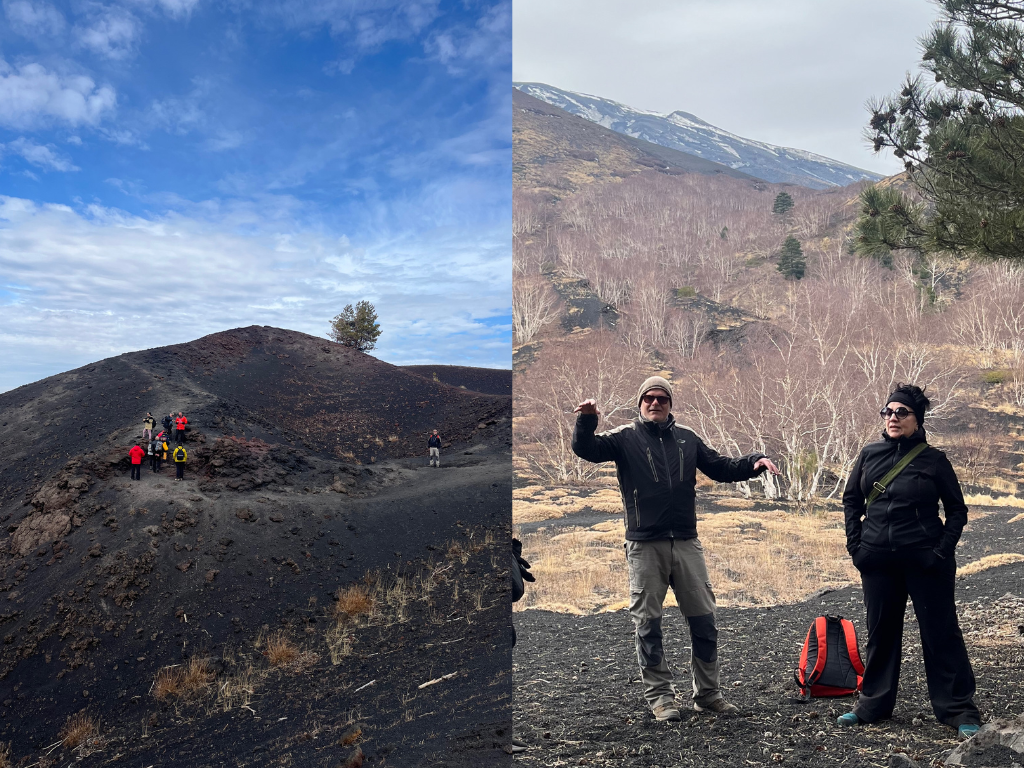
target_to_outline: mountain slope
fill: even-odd
[[[0,518],[5,536],[0,543],[0,743],[10,742],[15,763],[65,765],[76,757],[70,748],[51,752],[67,717],[80,711],[103,719],[94,765],[121,756],[134,765],[263,765],[289,754],[289,764],[334,768],[359,752],[372,764],[503,765],[510,721],[510,605],[505,571],[511,499],[511,398],[454,387],[302,333],[251,326],[208,336],[193,342],[121,355],[0,394]],[[178,483],[170,466],[128,481],[127,449],[139,440],[146,411],[160,417],[173,409],[189,416],[185,478]],[[207,671],[202,689],[158,699],[157,675],[196,662]],[[355,586],[377,595],[368,614],[358,619],[337,612],[337,591]],[[508,371],[458,369],[480,389],[501,390]],[[426,431],[437,426],[444,440],[440,470],[426,466]],[[285,637],[299,653],[288,665],[272,663],[269,642]],[[459,672],[421,693],[417,685],[453,672]],[[354,727],[364,735],[339,743],[339,736]]]
[[[651,170],[671,175],[690,173],[725,176],[752,181],[759,181],[747,174],[713,162],[610,130],[514,89],[513,94],[513,182],[516,187],[526,189],[548,189],[558,193],[577,190],[586,184],[620,178]]]
[[[813,153],[743,138],[716,127],[689,113],[678,111],[665,115],[642,111],[607,99],[568,91],[540,83],[514,83],[514,87],[540,100],[617,132],[714,162],[766,181],[791,183],[815,189],[843,186],[864,180],[877,181],[881,176]]]

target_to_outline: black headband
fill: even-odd
[[[888,396],[887,403],[896,402],[906,405],[914,412],[919,426],[923,424],[924,418],[924,412],[920,404],[916,402],[913,396],[903,392],[897,391]]]

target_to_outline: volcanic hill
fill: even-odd
[[[360,352],[294,331],[254,326],[211,335],[185,344],[128,353],[0,394],[0,521],[7,536],[0,544],[0,752],[9,744],[11,762],[164,765],[504,765],[511,721],[511,646],[507,551],[511,512],[511,406],[508,371],[436,366],[426,374],[386,364]],[[140,440],[146,412],[160,419],[171,411],[188,416],[185,481],[176,482],[172,465],[154,473],[146,460],[140,481],[129,481],[128,449]],[[426,437],[433,427],[442,435],[441,468],[427,467]]]

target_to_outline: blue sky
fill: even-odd
[[[495,1],[310,0],[306,2],[227,0],[2,0],[0,26],[0,351],[0,391],[121,352],[180,342],[229,328],[260,323],[325,336],[329,321],[345,304],[367,299],[375,304],[383,331],[375,355],[394,364],[435,362],[509,368],[511,353],[511,3]]]

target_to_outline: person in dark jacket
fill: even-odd
[[[174,424],[174,417],[173,412],[162,418],[162,425],[165,435],[169,440]]]
[[[967,520],[967,509],[955,471],[943,452],[927,445],[923,419],[931,403],[918,386],[899,384],[880,413],[885,423],[882,440],[865,446],[852,470],[843,497],[848,551],[861,574],[867,618],[868,639],[862,692],[853,711],[837,718],[840,725],[855,725],[890,718],[895,707],[900,670],[904,617],[908,595],[912,599],[920,630],[929,695],[937,720],[958,729],[961,736],[969,736],[978,730],[981,715],[974,703],[975,680],[957,618],[954,597],[956,568],[955,549]],[[925,446],[867,507],[867,500],[873,489],[902,458],[921,444]],[[945,522],[938,515],[940,501],[944,510]]]
[[[141,480],[141,465],[146,451],[137,444],[130,449],[129,454],[131,462],[131,480]]]
[[[522,542],[516,538],[512,538],[512,561],[509,573],[512,586],[512,603],[519,600],[525,595],[525,582],[532,582],[536,580],[530,571],[530,563],[522,557]],[[510,754],[517,754],[527,751],[528,745],[513,735],[509,749]],[[516,643],[516,631],[513,623],[512,630],[513,648]]]
[[[439,467],[440,465],[440,455],[439,451],[441,446],[441,440],[438,434],[438,430],[434,429],[432,433],[428,439],[429,465]]]
[[[635,627],[635,643],[646,699],[658,720],[675,721],[681,720],[662,641],[663,601],[670,585],[690,628],[693,709],[724,714],[736,713],[737,708],[725,700],[720,688],[720,669],[717,652],[716,604],[697,531],[695,507],[696,469],[720,483],[747,480],[766,470],[779,473],[770,459],[759,453],[737,458],[724,457],[707,446],[694,432],[676,423],[671,413],[672,387],[666,379],[655,376],[644,381],[637,395],[638,419],[615,429],[595,435],[599,414],[596,401],[588,399],[578,405],[572,447],[575,454],[590,462],[614,461],[624,506],[625,544],[629,573],[630,611]]]
[[[187,461],[187,454],[186,450],[183,446],[179,445],[172,451],[172,456],[176,469],[176,480],[182,480],[185,465]]]

